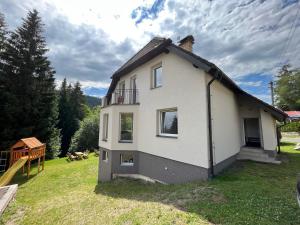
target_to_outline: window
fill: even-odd
[[[178,124],[177,113],[177,109],[168,109],[164,110],[159,110],[159,135],[164,136],[170,136],[177,137],[178,133]]]
[[[133,114],[131,113],[121,113],[120,116],[120,142],[132,142],[133,138]]]
[[[137,97],[136,82],[136,76],[134,76],[130,78],[130,89],[131,87],[130,94],[130,103],[133,104],[137,103]]]
[[[121,82],[119,84],[119,95],[123,97],[125,96],[125,81]]]
[[[162,68],[161,64],[158,66],[153,68],[152,77],[152,88],[156,88],[162,86]]]
[[[104,150],[103,149],[102,155],[102,159],[103,161],[107,161],[108,159],[108,152]]]
[[[133,154],[127,153],[123,153],[125,154],[120,154],[120,165],[123,166],[133,166],[134,164],[133,158]]]
[[[103,130],[102,139],[103,141],[107,141],[108,135],[108,119],[109,113],[108,115],[107,113],[103,115]]]

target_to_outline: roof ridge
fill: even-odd
[[[169,39],[167,39],[162,37],[156,36],[154,37],[145,45],[141,48],[130,58],[118,69],[114,72],[111,78],[116,74],[128,66],[128,64],[130,65],[131,63],[128,63],[133,59],[140,53],[145,49],[146,49],[147,46],[149,46],[149,44],[154,42],[155,40],[160,41],[162,42],[156,45],[152,47],[154,48],[152,50],[157,47],[163,43]]]

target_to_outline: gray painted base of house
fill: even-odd
[[[220,173],[225,169],[232,165],[236,160],[237,159],[237,155],[238,154],[234,155],[218,163],[214,166],[214,174],[216,175]],[[208,170],[210,171],[210,169]],[[210,174],[212,173],[208,173]]]
[[[139,151],[127,151],[111,150],[105,149],[100,147],[99,166],[98,181],[107,181],[111,180],[114,174],[138,174],[169,184],[182,183],[199,180],[207,180],[209,177],[209,169],[177,161],[161,157]],[[134,160],[134,166],[124,166],[120,165],[120,153],[132,153]],[[234,162],[237,156],[233,156],[221,162],[214,167],[216,174],[220,172]],[[108,159],[105,161],[101,160],[104,150],[108,152]]]

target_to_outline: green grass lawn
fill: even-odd
[[[120,179],[107,183],[97,185],[97,169],[98,159],[91,154],[88,160],[68,163],[65,159],[58,159],[46,162],[44,171],[36,176],[37,168],[32,169],[32,176],[28,181],[24,175],[18,174],[12,182],[20,184],[16,199],[7,209],[0,220],[2,224],[121,224],[127,225],[136,224],[247,224],[278,224],[282,225],[295,224],[300,224],[300,210],[297,204],[295,186],[297,177],[300,172],[300,152],[294,151],[291,144],[284,143],[282,156],[284,161],[281,165],[273,165],[250,162],[238,162],[231,168],[221,175],[209,182],[196,182],[180,185],[147,184],[139,181]]]

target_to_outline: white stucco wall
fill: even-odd
[[[263,146],[265,150],[276,150],[277,144],[276,123],[275,119],[271,116],[271,114],[267,112],[262,109],[260,109],[260,114],[262,131],[263,141]]]
[[[136,110],[135,121],[138,135],[134,137],[136,138],[130,149],[128,144],[120,143],[116,143],[115,140],[111,140],[111,145],[101,142],[99,143],[101,147],[108,147],[113,150],[136,150],[179,161],[208,168],[208,150],[207,127],[207,113],[205,77],[204,71],[197,69],[190,63],[174,54],[170,53],[168,54],[163,54],[146,63],[129,74],[121,78],[120,82],[125,81],[126,88],[130,88],[130,77],[136,76],[136,83],[139,94],[139,106],[115,106],[110,106],[102,110],[101,115],[108,108],[112,108],[116,111],[125,110]],[[178,139],[173,138],[157,137],[157,110],[177,107],[178,125]],[[151,77],[152,67],[162,62],[162,87],[151,89]],[[119,136],[114,137],[117,132],[113,131],[119,127],[113,124],[112,131],[114,139]],[[101,123],[99,128],[103,129]],[[113,120],[114,123],[119,120]]]
[[[113,150],[137,150],[138,136],[137,126],[138,120],[138,105],[133,106],[127,105],[114,105],[101,109],[100,121],[100,125],[99,146],[105,148]],[[133,142],[131,143],[121,143],[119,142],[120,132],[120,113],[133,113]],[[109,115],[108,130],[108,137],[107,141],[103,141],[102,139],[103,127],[103,115],[106,113],[110,114]]]
[[[211,103],[212,125],[213,140],[214,154],[214,164],[218,163],[232,156],[237,154],[240,150],[241,145],[240,130],[240,120],[238,103],[235,94],[230,90],[224,86],[218,81],[214,81],[211,86]],[[213,77],[207,75],[207,83]]]

